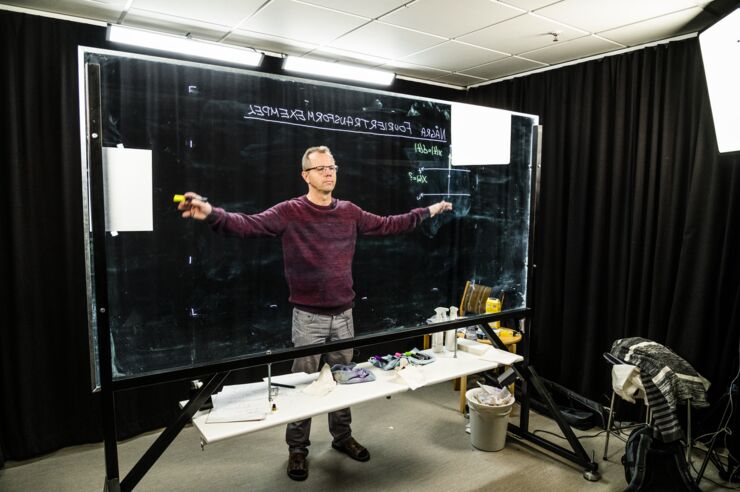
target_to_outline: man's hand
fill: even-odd
[[[429,206],[430,217],[434,217],[436,215],[445,211],[452,210],[452,204],[449,202],[443,200],[433,205]]]
[[[192,192],[186,192],[184,195],[186,200],[178,204],[178,210],[182,212],[182,218],[192,218],[198,220],[205,220],[210,214],[213,208],[209,203],[202,201],[199,194]]]

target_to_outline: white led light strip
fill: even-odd
[[[112,42],[133,45],[153,49],[180,53],[192,56],[220,60],[235,64],[250,66],[259,66],[263,58],[262,54],[252,50],[210,42],[194,40],[183,37],[115,25],[108,27],[107,39]]]
[[[338,63],[334,63],[299,57],[287,56],[283,64],[283,70],[341,79],[358,81],[371,84],[387,86],[391,84],[395,76],[395,73],[379,70],[350,66]]]

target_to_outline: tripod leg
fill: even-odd
[[[607,431],[604,449],[603,460],[607,460],[608,449],[609,441],[612,430],[613,417],[615,400],[615,390],[612,393],[608,421],[606,430]]]
[[[686,455],[686,459],[689,463],[692,447],[692,436],[691,429],[692,431],[691,412],[691,401],[689,398],[686,402],[687,406],[687,438]]]
[[[711,441],[710,446],[700,468],[696,481],[697,486],[698,486],[702,478],[705,471],[707,465],[710,459],[717,465],[721,465],[722,464],[714,461],[714,449],[718,439],[720,432],[717,432],[713,437]],[[727,419],[723,419],[720,424],[720,429],[725,429],[726,426],[729,420],[729,415]],[[726,431],[722,430],[721,432],[723,433]]]

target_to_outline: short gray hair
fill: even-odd
[[[333,157],[332,153],[328,147],[323,145],[321,146],[317,146],[309,147],[304,153],[302,159],[302,170],[310,169],[311,165],[311,162],[309,158],[310,154],[317,152],[326,154]]]

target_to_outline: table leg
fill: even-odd
[[[507,347],[510,352],[514,354],[516,354],[516,343],[512,343],[514,344],[511,344]],[[515,383],[511,383],[508,388],[510,393],[513,395],[515,394]]]
[[[465,412],[466,402],[467,378],[466,374],[460,378],[460,412],[463,413]]]

